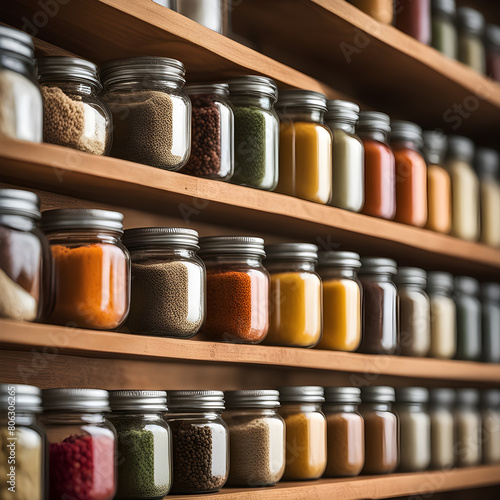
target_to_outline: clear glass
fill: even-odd
[[[449,174],[443,166],[435,164],[429,164],[427,172],[428,182],[428,219],[425,227],[430,230],[447,234],[451,231],[452,219],[452,196],[451,179]]]
[[[453,17],[443,12],[432,12],[432,46],[446,56],[452,59],[458,59],[458,48],[457,31]]]
[[[130,255],[116,234],[102,230],[93,232],[77,230],[62,232],[52,232],[47,235],[52,252],[54,268],[54,308],[48,319],[48,323],[101,330],[112,330],[118,328],[125,320],[129,310],[130,294]]]
[[[201,328],[206,317],[205,276],[205,266],[194,250],[183,248],[153,246],[144,248],[131,249],[131,304],[126,326],[130,332],[134,333],[183,338],[189,338],[197,334]]]
[[[459,467],[465,467],[479,465],[481,461],[481,415],[475,408],[466,406],[458,406],[455,413],[456,437],[456,443],[455,447],[456,453],[456,465]]]
[[[456,358],[462,360],[475,361],[479,361],[482,353],[481,330],[481,305],[477,297],[470,295],[460,294],[455,297],[457,316],[457,349]]]
[[[394,10],[393,0],[351,0],[350,3],[351,3],[378,21],[387,24],[392,24],[393,20]]]
[[[485,244],[496,248],[500,247],[500,222],[499,218],[500,210],[500,182],[493,178],[487,178],[480,181],[480,216],[481,222],[480,237],[480,241]]]
[[[102,97],[109,107],[113,118],[113,142],[110,155],[115,157],[164,169],[176,171],[185,165],[190,155],[191,143],[191,101],[184,92],[180,83],[171,80],[145,79],[137,79],[106,86]]]
[[[48,81],[41,84],[41,90],[44,102],[44,119],[43,134],[44,142],[65,146],[85,152],[98,155],[108,155],[110,150],[112,139],[112,131],[111,114],[107,106],[98,95],[96,86],[82,82],[78,83],[71,81]]]
[[[230,437],[230,470],[227,485],[237,487],[248,487],[273,486],[282,478],[285,468],[285,422],[275,409],[241,408],[235,408],[227,410],[222,416],[229,429]]]
[[[230,101],[233,107],[235,121],[234,126],[235,169],[231,182],[242,185],[269,191],[273,191],[277,187],[279,171],[279,121],[278,116],[274,108],[273,99],[266,96],[246,95],[230,95]]]
[[[269,274],[262,264],[262,258],[255,256],[240,256],[221,255],[217,256],[207,256],[204,260],[207,271],[207,314],[205,323],[200,334],[203,339],[226,342],[256,344],[262,342],[268,333],[269,325],[269,302],[270,280]]]
[[[484,75],[486,74],[486,56],[484,43],[480,35],[465,31],[461,31],[458,36],[458,59],[465,64],[473,69],[477,72]]]
[[[332,196],[332,134],[324,122],[324,111],[305,108],[285,108],[280,110],[279,181],[276,190],[281,193],[323,204],[328,204]]]
[[[364,420],[358,410],[358,406],[353,404],[325,404],[323,408],[327,421],[327,437],[328,444],[327,449],[328,453],[327,466],[325,473],[325,477],[346,477],[359,475],[364,466],[365,454]]]
[[[266,267],[270,274],[271,283],[270,302],[270,324],[268,334],[265,340],[265,344],[297,347],[313,347],[321,340],[322,306],[321,279],[315,271],[315,263],[307,261],[286,262],[266,261]]]
[[[431,0],[397,0],[395,10],[395,24],[397,28],[423,43],[427,45],[431,43]]]
[[[120,412],[109,413],[108,418],[115,428],[117,433],[118,455],[117,499],[160,499],[167,495],[172,483],[172,440],[170,428],[160,415],[147,412]]]
[[[453,414],[450,407],[436,405],[430,408],[431,434],[431,468],[436,469],[449,469],[453,467],[455,459],[454,454],[455,441],[454,436],[454,421]]]
[[[500,363],[500,335],[499,331],[500,325],[500,303],[490,299],[483,298],[482,303],[482,315],[481,319],[482,341],[482,360],[486,362],[495,363]]]
[[[428,291],[430,303],[430,309],[431,321],[430,326],[431,338],[430,347],[428,355],[431,357],[445,359],[451,359],[456,355],[457,346],[456,307],[450,293],[438,290]]]
[[[88,500],[113,500],[116,490],[116,433],[113,426],[109,422],[101,413],[67,413],[45,412],[41,418],[46,430],[49,452],[49,496],[51,500],[64,500],[70,498],[84,498]]]
[[[500,408],[491,407],[483,409],[481,413],[482,429],[482,463],[487,464],[500,464]]]
[[[206,410],[205,412],[177,413],[167,413],[164,418],[171,428],[173,448],[173,480],[171,492],[175,494],[207,493],[219,491],[225,485],[229,471],[229,433],[228,428],[221,416],[221,412]]]
[[[351,268],[331,267],[325,265],[318,268],[323,284],[323,335],[317,348],[352,352],[358,349],[362,338],[362,287],[355,270]]]

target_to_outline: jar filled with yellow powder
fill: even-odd
[[[267,257],[265,263],[271,277],[270,314],[270,328],[265,342],[268,344],[297,347],[312,347],[317,344],[321,337],[321,317],[322,311],[321,280],[315,269],[318,257],[316,245],[304,243],[284,243],[280,244],[267,245],[265,249]]]
[[[316,479],[322,476],[326,468],[327,462],[327,428],[326,419],[321,410],[321,406],[324,401],[324,388],[316,386],[301,386],[297,387],[279,387],[281,407],[280,412],[285,421],[286,427],[286,465],[283,480],[309,480]]]

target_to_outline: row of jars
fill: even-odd
[[[50,499],[83,498],[89,500],[161,498],[169,493],[206,493],[219,491],[224,485],[235,487],[273,486],[279,481],[313,480],[322,477],[352,477],[361,474],[387,474],[397,470],[407,472],[500,463],[500,390],[486,390],[481,394],[476,389],[434,389],[430,392],[420,387],[395,388],[384,386],[362,387],[329,387],[305,386],[285,387],[275,390],[203,391],[184,390],[168,392],[160,391],[73,389],[48,389],[41,392],[34,386],[0,384],[0,426],[2,463],[13,457],[16,472],[13,479],[19,499],[43,500],[46,488]],[[0,491],[3,496],[10,485],[3,480]]]

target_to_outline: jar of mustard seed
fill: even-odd
[[[477,10],[467,7],[459,7],[457,11],[458,41],[458,59],[465,64],[481,74],[486,74],[486,57],[484,40],[485,26],[485,19],[482,13]]]
[[[432,46],[446,56],[452,59],[457,59],[458,46],[456,22],[456,4],[455,0],[432,0],[431,4],[432,18]]]
[[[481,415],[479,411],[480,395],[479,391],[475,389],[461,389],[457,391],[455,412],[456,438],[456,444],[455,448],[456,454],[456,465],[459,467],[475,466],[480,464],[482,456],[481,443]]]
[[[455,458],[454,454],[455,450],[454,422],[453,409],[455,401],[455,391],[451,389],[439,388],[430,390],[430,404],[431,440],[431,469],[449,469],[454,466]]]

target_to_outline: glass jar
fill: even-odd
[[[38,227],[38,221],[41,217],[40,210],[40,200],[36,194],[28,191],[9,189],[0,189],[0,318],[11,319],[23,321],[35,321],[44,319],[49,311],[51,306],[50,286],[51,282],[51,262],[49,246],[46,238]]]
[[[22,31],[1,25],[0,30],[0,137],[37,142],[42,142],[43,130],[43,104],[42,97],[36,76],[36,67],[34,57],[34,45],[31,37]]]
[[[112,330],[118,328],[125,320],[129,310],[130,294],[130,258],[128,252],[121,242],[123,217],[121,213],[104,210],[88,209],[57,209],[44,212],[42,216],[42,228],[49,241],[53,259],[54,271],[54,308],[48,319],[48,323],[101,330]]]
[[[196,253],[198,246],[198,234],[195,230],[180,228],[139,228],[126,230],[123,239],[124,244],[130,252],[131,262],[131,295],[130,312],[127,319],[127,327],[130,332],[134,333],[183,338],[189,338],[197,334],[204,322],[206,313],[205,282],[205,266]]]
[[[326,97],[322,94],[315,92],[303,90],[285,90],[280,92],[277,108],[279,112],[280,122],[279,165],[279,181],[276,189],[278,192],[322,204],[328,204],[332,196],[332,136],[324,121],[324,115],[326,111]]]
[[[469,7],[459,7],[457,12],[458,44],[458,59],[465,64],[481,74],[486,74],[486,58],[484,42],[483,41],[485,29],[485,20],[482,13]]]
[[[269,274],[262,264],[262,259],[265,255],[264,248],[264,240],[260,238],[233,236],[216,236],[200,238],[200,255],[205,263],[207,271],[207,311],[206,320],[201,332],[202,339],[226,342],[256,344],[262,342],[268,333],[269,325],[269,302],[270,280]]]
[[[284,243],[282,244],[265,245],[266,257],[265,265],[270,274],[271,285],[270,298],[270,322],[268,334],[265,340],[265,344],[297,347],[313,347],[321,340],[322,324],[322,291],[321,280],[315,269],[318,257],[318,246],[305,243]]]
[[[445,469],[452,469],[455,459],[454,453],[455,449],[453,407],[455,400],[455,390],[440,388],[430,390],[430,404],[431,438],[431,468],[440,470]]]
[[[478,295],[480,290],[478,281],[469,277],[455,277],[455,299],[457,315],[457,348],[456,359],[472,361],[479,361],[482,355],[481,328],[481,304],[478,299]]]
[[[244,76],[229,81],[230,99],[234,113],[234,172],[231,182],[241,185],[269,191],[273,191],[277,187],[279,168],[279,119],[274,107],[278,94],[278,90],[274,81],[268,78],[260,76]]]
[[[395,11],[395,26],[402,31],[406,33],[424,44],[429,45],[431,41],[431,0],[397,0]]]
[[[426,131],[423,133],[424,151],[427,163],[428,215],[427,223],[425,227],[430,230],[447,234],[451,231],[452,217],[451,213],[452,203],[451,194],[452,196],[451,180],[450,175],[444,166],[444,158],[446,153],[447,141],[446,137],[443,133],[436,131]]]
[[[208,28],[219,33],[223,33],[223,12],[224,0],[175,0],[176,5],[175,10],[179,13]]]
[[[457,59],[458,55],[458,47],[456,21],[456,5],[455,0],[432,0],[431,4],[432,14],[432,46],[446,56],[452,59]]]
[[[350,0],[350,4],[351,3],[378,21],[387,24],[391,25],[393,21],[394,9],[393,0]]]
[[[368,111],[360,111],[357,132],[363,143],[364,149],[364,174],[365,180],[364,203],[361,213],[389,220],[394,218],[396,211],[396,170],[394,154],[388,143],[388,135],[391,129],[389,116],[383,113]]]
[[[362,297],[362,288],[357,273],[361,265],[360,256],[353,252],[329,251],[320,252],[319,272],[323,283],[323,334],[320,342],[317,347],[321,348],[351,352],[356,351],[361,342],[362,334],[362,315],[361,311]]]
[[[364,421],[358,410],[358,406],[361,402],[360,389],[355,387],[325,387],[325,402],[323,408],[327,421],[327,466],[324,477],[350,477],[359,475],[364,465],[365,444],[364,433]]]
[[[355,212],[360,212],[364,204],[364,186],[365,182],[364,175],[364,150],[363,143],[355,132],[355,125],[359,118],[359,106],[353,102],[341,100],[328,100],[327,104],[328,110],[326,116],[326,122],[333,134],[332,155],[333,183],[331,205]]]
[[[482,463],[487,464],[496,464],[500,463],[500,390],[496,389],[482,391],[481,397],[482,431]]]
[[[395,281],[398,289],[400,332],[400,354],[407,356],[425,357],[429,352],[431,341],[430,316],[430,303],[429,298],[424,290],[427,282],[427,273],[422,269],[410,267],[399,267]]]
[[[397,317],[397,289],[391,278],[397,274],[397,265],[395,260],[377,257],[361,258],[362,267],[359,272],[360,279],[363,290],[363,336],[359,351],[368,354],[394,354],[399,347],[399,335]]]
[[[234,487],[250,487],[273,486],[282,478],[285,468],[285,424],[283,419],[277,411],[279,405],[279,392],[275,390],[243,390],[225,392],[226,410],[223,417],[229,429],[230,437],[230,470],[227,484]]]
[[[422,137],[422,129],[412,122],[392,121],[391,146],[395,155],[396,167],[396,210],[395,221],[419,227],[425,226],[427,219],[427,166],[421,152],[423,144]]]
[[[65,146],[85,152],[98,155],[108,155],[111,147],[112,139],[112,131],[111,114],[107,106],[98,95],[102,89],[98,76],[98,69],[96,65],[83,59],[68,57],[52,56],[37,59],[39,80],[44,103],[44,115],[43,136],[44,142]]]
[[[327,462],[327,428],[325,415],[321,412],[321,406],[324,401],[324,388],[315,386],[304,386],[300,387],[279,387],[281,406],[280,413],[286,423],[286,465],[283,480],[309,480],[316,479],[322,476],[326,468]]]
[[[398,417],[400,432],[400,455],[399,470],[406,472],[414,472],[426,470],[429,467],[431,458],[431,450],[430,417],[424,406],[428,402],[429,394],[427,389],[419,387],[403,387],[396,389],[396,405],[395,407]]]
[[[113,142],[110,155],[115,157],[164,169],[176,171],[185,165],[190,155],[191,139],[191,101],[183,91],[185,70],[182,63],[174,59],[158,57],[135,57],[106,62],[101,68],[101,78],[104,88],[103,98],[111,110],[113,118]]]
[[[200,84],[186,86],[185,91],[190,98],[192,106],[192,134],[191,154],[187,163],[181,170],[181,172],[199,177],[227,181],[232,177],[234,168],[234,114],[228,101],[229,91],[228,85],[224,83],[218,84]]]
[[[229,471],[229,433],[228,428],[221,416],[224,409],[223,393],[219,391],[207,391],[186,390],[168,392],[170,410],[164,417],[172,430],[173,456],[173,476],[172,493],[179,494],[209,493],[219,491],[226,482]]]
[[[499,331],[500,319],[500,284],[496,283],[482,283],[480,292],[482,313],[481,321],[482,335],[482,360],[486,362],[495,363],[500,363],[500,335]]]
[[[451,359],[455,356],[457,348],[457,338],[456,307],[452,297],[454,283],[452,274],[441,272],[428,272],[427,287],[426,291],[430,301],[430,312],[431,320],[430,324],[431,338],[429,354],[430,357],[445,359]]]
[[[455,412],[456,438],[456,465],[459,467],[465,467],[479,465],[481,462],[481,416],[478,409],[479,401],[479,391],[472,389],[461,389],[457,391],[457,403]]]
[[[399,458],[398,427],[398,418],[392,410],[392,404],[395,400],[395,392],[392,387],[382,386],[374,386],[370,387],[362,387],[361,394],[362,404],[360,408],[360,412],[364,420],[365,452],[365,461],[362,474],[385,474],[394,472],[398,466]]]
[[[470,241],[476,241],[479,237],[480,230],[479,221],[480,217],[479,184],[478,178],[472,166],[474,154],[474,144],[470,139],[460,136],[448,136],[447,168],[451,176],[452,186],[452,235]]]
[[[162,498],[168,494],[172,481],[171,433],[168,425],[163,419],[161,415],[167,411],[167,396],[165,391],[138,391],[118,390],[109,392],[111,413],[107,416],[115,428],[117,434],[118,454],[117,499],[155,499]]]
[[[486,61],[487,75],[495,81],[500,82],[500,26],[487,23],[485,33],[486,55]]]
[[[107,391],[91,389],[47,389],[42,392],[44,411],[42,421],[46,430],[49,449],[49,496],[51,500],[63,500],[69,498],[84,498],[90,500],[110,500],[114,498],[116,487],[116,467],[117,463],[116,442],[116,431],[103,414],[109,412],[109,403]]]
[[[10,497],[20,500],[44,500],[45,496],[46,451],[45,446],[45,432],[38,422],[37,414],[41,412],[41,401],[40,390],[33,386],[9,384],[0,384],[0,462],[3,476],[0,485],[0,498],[5,499]]]

